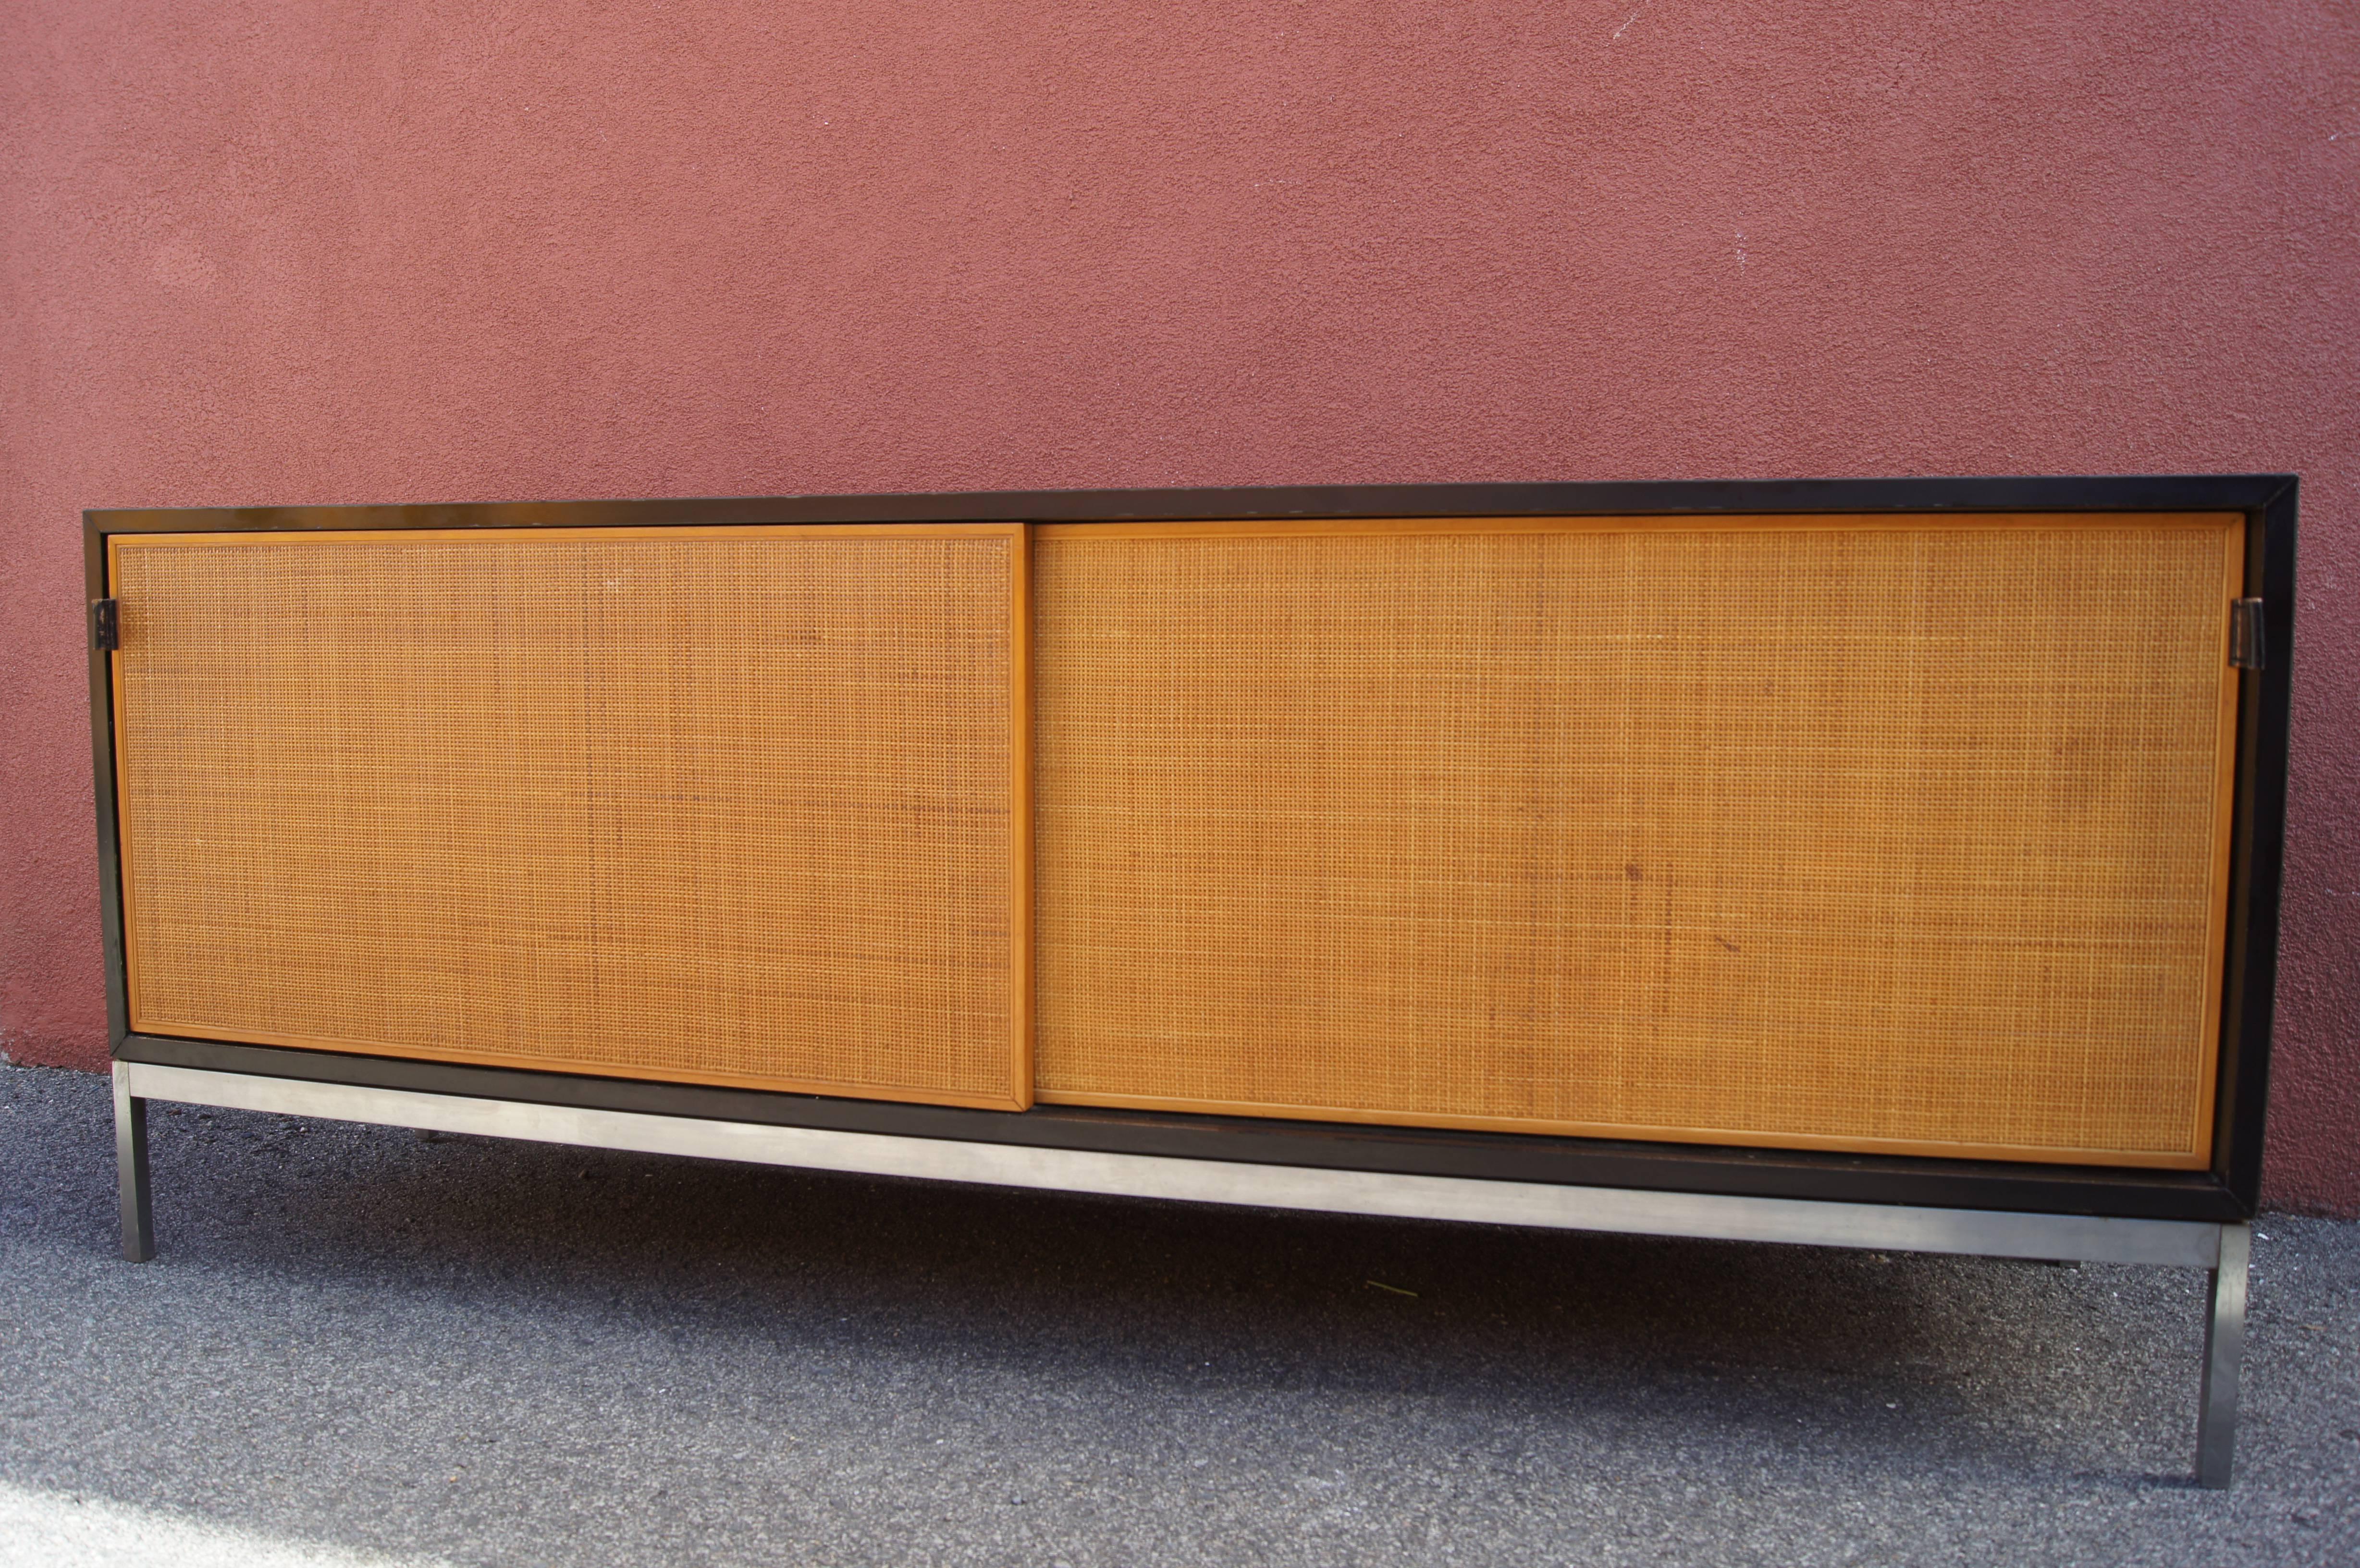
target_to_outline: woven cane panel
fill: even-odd
[[[632,1075],[1007,1105],[1027,1094],[1018,1076],[1015,622],[1022,538],[1003,528],[975,533],[745,529],[126,541],[119,545],[121,768],[134,1026],[146,1030]]]
[[[1046,528],[1035,534],[1036,1090],[1043,1099],[1293,1116],[2158,1165],[2201,1163],[2208,1140],[2233,678],[2224,655],[2234,519],[2015,527],[1888,518],[1871,526],[1622,525],[1444,534]]]

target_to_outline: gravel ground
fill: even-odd
[[[2237,1486],[2221,1495],[2188,1484],[2203,1301],[2201,1274],[1603,1236],[1190,1207],[718,1165],[158,1105],[152,1117],[158,1260],[137,1267],[116,1258],[108,1086],[91,1075],[0,1067],[0,1563],[2354,1563],[2360,1553],[2360,1225],[2274,1215],[2260,1227]]]

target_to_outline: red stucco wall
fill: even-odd
[[[2360,11],[2328,0],[639,0],[539,6],[492,0],[16,0],[0,10],[0,1047],[20,1060],[98,1066],[103,1053],[77,510],[82,506],[1364,481],[2299,470],[2306,485],[2292,837],[2269,1190],[2278,1202],[2360,1212],[2360,735],[2353,706],[2360,572],[2359,267]]]

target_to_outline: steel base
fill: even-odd
[[[2217,1262],[2211,1272],[2210,1301],[2201,1389],[2197,1472],[2201,1486],[2225,1489],[2231,1482],[2236,1412],[2245,1322],[2251,1226],[2240,1224],[2221,1226]]]
[[[153,1256],[145,1123],[146,1099],[579,1146],[882,1175],[1308,1211],[1618,1233],[2013,1258],[2207,1269],[2213,1279],[2201,1406],[2198,1477],[2208,1487],[2228,1485],[2242,1346],[2249,1227],[2240,1224],[1940,1208],[1577,1186],[1224,1161],[776,1126],[489,1099],[121,1062],[114,1066],[125,1256],[136,1261]]]
[[[143,1262],[153,1258],[154,1251],[148,1140],[146,1099],[132,1093],[132,1064],[117,1062],[113,1071],[120,1215],[123,1256],[129,1261]]]

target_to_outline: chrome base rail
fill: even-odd
[[[2208,1487],[2228,1485],[2243,1334],[2248,1233],[2245,1225],[1939,1208],[1577,1186],[1258,1164],[858,1133],[535,1104],[277,1078],[146,1063],[114,1065],[125,1257],[137,1262],[153,1256],[144,1111],[147,1099],[569,1145],[882,1175],[1284,1209],[1671,1236],[2206,1269],[2213,1279],[2201,1408],[2198,1477]]]
[[[117,1063],[113,1075],[122,1244],[125,1258],[137,1263],[151,1259],[154,1253],[147,1127],[147,1100],[134,1093],[131,1075],[125,1064]]]
[[[2200,1401],[2198,1480],[2205,1487],[2224,1488],[2230,1485],[2245,1319],[2251,1227],[2244,1224],[2221,1225],[2218,1257],[2210,1277],[2210,1309],[2207,1321]]]

